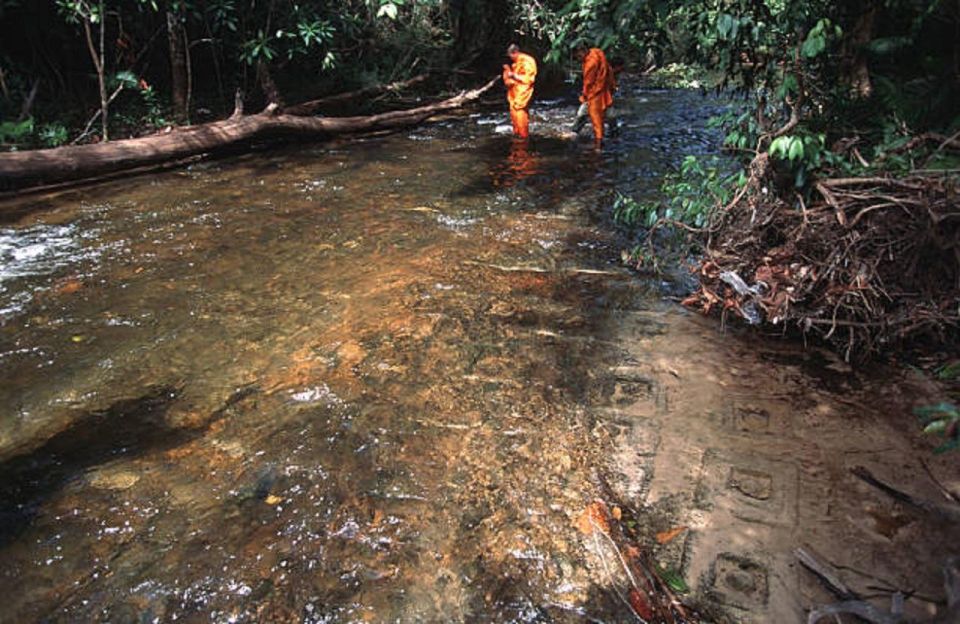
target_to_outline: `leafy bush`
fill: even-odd
[[[955,405],[948,403],[940,403],[940,404],[918,408],[916,412],[924,428],[924,433],[930,435],[941,437],[945,440],[934,452],[939,453],[957,449],[960,445],[960,410]]]
[[[43,124],[36,136],[44,147],[57,147],[65,144],[68,140],[68,130],[64,125],[58,122]]]
[[[672,63],[657,69],[649,75],[649,81],[654,86],[662,88],[693,89],[699,89],[705,86],[704,70],[697,66],[681,63]]]
[[[25,142],[30,138],[34,131],[34,121],[31,117],[21,122],[9,121],[0,123],[0,144],[4,144],[17,145]]]
[[[706,157],[686,156],[677,172],[667,176],[660,187],[663,201],[641,203],[623,195],[618,195],[614,207],[614,220],[628,227],[653,227],[659,222],[675,222],[695,228],[703,228],[708,224],[714,211],[732,199],[732,190],[744,181],[743,173],[729,173],[730,162],[719,157]]]

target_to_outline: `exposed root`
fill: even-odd
[[[816,183],[814,196],[788,204],[775,195],[775,171],[767,154],[761,154],[749,166],[749,179],[733,202],[719,210],[710,228],[707,252],[698,270],[702,288],[684,302],[708,312],[718,311],[743,318],[750,323],[799,328],[803,333],[817,335],[841,351],[847,360],[873,355],[924,339],[940,346],[957,342],[960,337],[960,192],[956,177],[944,174],[916,174],[900,178],[874,177],[825,179]]]

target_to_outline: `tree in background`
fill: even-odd
[[[102,140],[109,141],[109,101],[106,84],[106,48],[105,44],[106,28],[106,3],[102,0],[96,3],[89,2],[85,0],[57,0],[57,5],[69,23],[81,25],[88,50],[96,72],[100,101],[100,116],[102,132]],[[97,27],[98,34],[95,41],[92,27]]]
[[[349,0],[337,3],[308,0],[59,0],[51,4],[0,0],[0,113],[5,120],[15,118],[32,85],[39,85],[33,116],[62,123],[56,144],[65,141],[66,127],[78,128],[81,142],[98,133],[101,139],[120,133],[127,135],[154,131],[173,120],[184,124],[195,117],[208,119],[229,114],[238,89],[254,107],[391,82],[428,72],[447,77],[495,59],[504,43],[512,37],[509,0],[481,3],[458,0]],[[23,125],[28,134],[8,141],[0,129],[0,142],[12,148],[42,144],[31,119]],[[99,131],[82,131],[95,98]]]

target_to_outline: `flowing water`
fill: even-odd
[[[630,616],[610,586],[608,563],[575,526],[586,504],[615,490],[628,504],[650,508],[651,532],[682,522],[691,534],[661,556],[688,577],[703,598],[741,615],[800,607],[775,601],[778,553],[797,545],[788,541],[757,548],[763,575],[710,540],[728,529],[744,535],[736,513],[715,523],[717,504],[703,504],[716,458],[711,423],[764,431],[746,449],[810,456],[810,444],[766,429],[769,425],[835,435],[845,414],[870,411],[850,406],[850,394],[889,380],[866,378],[823,356],[726,334],[665,300],[657,279],[639,279],[618,264],[622,244],[608,221],[614,190],[648,196],[680,153],[711,150],[713,136],[695,130],[718,105],[693,94],[629,89],[621,108],[620,133],[601,153],[559,134],[574,109],[573,102],[540,102],[531,143],[515,143],[505,134],[500,110],[471,114],[393,136],[261,153],[2,206],[9,219],[0,229],[0,572],[4,591],[0,621],[109,622],[623,621]],[[815,515],[774,491],[780,472],[746,472],[730,482],[760,505],[773,500],[793,519]],[[911,425],[899,411],[888,423],[861,419],[853,425],[908,453],[921,443],[899,431]],[[905,572],[936,581],[937,562],[926,548]],[[922,521],[883,511],[888,534]],[[891,400],[909,406],[928,397],[921,388]],[[845,527],[820,529],[822,539],[843,542]],[[721,592],[724,573],[746,598]],[[824,486],[841,498],[847,496],[835,474]],[[698,563],[697,549],[711,553],[709,565]],[[800,413],[800,425],[782,419]]]

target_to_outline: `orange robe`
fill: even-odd
[[[508,71],[504,70],[503,79],[507,89],[507,96],[514,133],[517,137],[526,138],[529,134],[529,104],[533,96],[537,67],[536,61],[529,55],[521,53],[514,62],[509,70],[517,75],[516,79],[511,78]]]
[[[613,104],[613,93],[616,88],[616,81],[613,70],[602,50],[598,48],[591,48],[583,61],[583,90],[581,101],[588,105],[588,110],[594,131],[595,138],[598,142],[603,139],[605,110]]]

